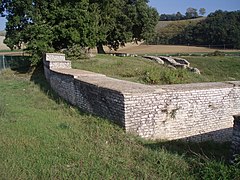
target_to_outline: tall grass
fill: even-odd
[[[240,70],[239,72],[240,66],[240,61],[239,56],[211,56],[209,57],[186,57],[191,63],[193,67],[197,67],[201,71],[202,75],[201,76],[205,78],[205,81],[235,81],[240,80]]]
[[[240,174],[238,166],[228,165],[227,158],[230,143],[222,144],[218,144],[211,142],[201,144],[177,142],[169,142],[147,141],[124,132],[121,128],[107,120],[90,115],[81,111],[76,108],[69,105],[59,98],[49,87],[45,80],[42,72],[37,70],[30,74],[21,74],[11,71],[6,71],[1,74],[0,79],[0,83],[1,101],[4,96],[4,103],[6,115],[0,117],[0,179],[208,179],[212,177],[215,179],[240,179]]]

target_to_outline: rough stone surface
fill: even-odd
[[[201,73],[199,69],[191,67],[187,67],[187,69],[196,74],[199,74],[200,76]]]
[[[150,86],[111,78],[100,74],[74,69],[70,69],[69,64],[64,69],[61,64],[66,64],[66,60],[58,61],[56,57],[52,62],[48,55],[48,60],[44,59],[44,68],[46,77],[53,89],[64,99],[86,111],[100,116],[108,118],[124,127],[127,132],[133,133],[145,138],[174,140],[175,139],[184,139],[192,141],[199,141],[210,140],[221,141],[230,140],[232,136],[233,118],[232,116],[240,112],[240,82],[206,83],[201,83],[178,85]]]
[[[164,61],[164,63],[171,65],[175,67],[176,66],[180,66],[181,64],[175,61],[173,58],[164,56],[159,56],[160,59]]]
[[[185,59],[176,57],[171,57],[178,63],[183,64],[187,66],[188,67],[190,67],[190,63]]]
[[[143,56],[143,58],[152,60],[158,63],[159,64],[163,65],[164,63],[164,62],[161,58],[154,56]]]

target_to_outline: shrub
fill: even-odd
[[[217,50],[218,51],[211,52],[213,53],[208,53],[208,56],[225,56],[225,53]]]
[[[70,47],[63,51],[66,55],[66,56],[69,60],[74,61],[81,59],[87,59],[89,58],[88,53],[87,53],[85,48],[79,45],[72,45],[74,46]]]
[[[148,84],[175,84],[184,83],[186,80],[188,76],[188,74],[186,70],[179,69],[175,70],[170,69],[166,68],[160,70],[159,68],[153,67],[155,68],[150,68],[146,70],[145,71],[143,76],[142,81]]]

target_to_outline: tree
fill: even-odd
[[[186,18],[189,19],[195,18],[198,17],[197,9],[190,7],[189,7],[186,12]]]
[[[187,27],[184,32],[185,37],[182,37],[182,42],[190,42],[191,44],[198,45],[209,45],[207,44],[220,46],[228,48],[228,47],[240,49],[240,11],[230,12],[218,10],[216,12],[209,14],[207,18],[196,25],[195,26]],[[186,36],[187,33],[190,36]]]
[[[177,12],[176,15],[176,20],[182,20],[183,19],[183,15],[179,12]]]
[[[200,8],[199,10],[199,14],[203,16],[206,12],[206,9],[204,8]]]
[[[6,37],[5,42],[11,49],[16,48],[20,48],[23,43],[27,46],[27,50],[33,55],[33,63],[35,64],[39,62],[43,52],[52,52],[71,47],[77,44],[82,47],[92,47],[97,46],[99,51],[103,50],[102,45],[108,45],[110,48],[117,49],[122,45],[131,40],[141,40],[149,38],[154,32],[154,28],[157,22],[158,14],[156,10],[147,5],[148,0],[83,0],[79,1],[73,0],[54,0],[50,1],[44,0],[2,0],[0,7],[0,11],[1,15],[5,15],[8,21],[6,25]]]
[[[30,0],[17,0],[13,1],[9,0],[5,0],[3,3],[4,11],[6,11],[6,17],[8,21],[6,25],[6,37],[5,42],[11,49],[20,48],[23,43],[27,46],[27,50],[32,53],[33,64],[37,64],[40,60],[42,53],[49,52],[53,52],[77,44],[84,46],[95,46],[94,24],[93,17],[88,10],[89,4],[87,0],[77,1],[68,1],[64,0],[60,1],[56,0],[51,1],[37,0],[34,1]]]
[[[90,4],[95,5],[98,9],[99,14],[97,23],[99,27],[98,32],[99,35],[97,43],[98,52],[104,53],[102,46],[105,45],[115,50],[117,50],[120,46],[124,46],[126,42],[134,40],[137,41],[150,38],[154,33],[154,28],[158,21],[158,15],[157,11],[153,8],[149,7],[146,0],[114,0],[116,1],[108,0],[90,0]]]

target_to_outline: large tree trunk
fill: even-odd
[[[105,52],[103,48],[103,45],[100,43],[98,43],[97,46],[97,53],[100,54],[105,54]]]

